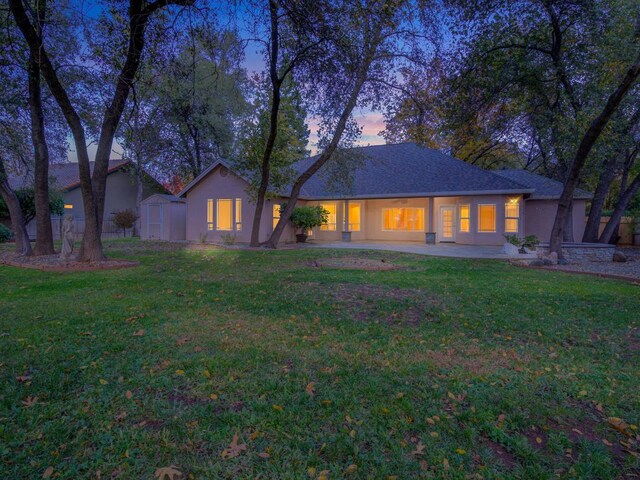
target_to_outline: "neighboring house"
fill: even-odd
[[[334,241],[342,239],[388,241],[447,242],[475,245],[500,245],[504,243],[504,235],[535,235],[544,241],[548,240],[562,184],[538,175],[515,170],[487,171],[439,152],[410,143],[353,148],[340,155],[352,157],[350,173],[336,173],[334,166],[326,165],[306,183],[301,192],[299,205],[321,205],[330,212],[328,224],[313,230],[312,239]],[[225,237],[232,236],[237,242],[249,242],[255,208],[248,193],[249,183],[224,162],[216,162],[190,183],[178,196],[186,202],[186,240],[191,241],[224,241]],[[278,218],[278,207],[288,199],[283,195],[266,202],[261,221],[261,241],[268,239]],[[574,198],[573,219],[574,237],[580,239],[584,230],[586,201],[591,195],[578,190]],[[280,241],[294,241],[294,228],[288,225]],[[296,167],[301,171],[311,162],[313,158],[300,162]]]
[[[117,235],[111,221],[112,214],[121,210],[130,209],[136,211],[137,188],[135,179],[130,170],[130,162],[126,160],[110,160],[109,163],[106,188],[103,233]],[[50,164],[49,171],[51,182],[51,187],[63,192],[65,214],[73,215],[76,227],[76,233],[81,233],[84,229],[84,210],[77,163]],[[156,193],[167,193],[166,189],[148,174],[143,175],[143,198]],[[15,189],[34,186],[32,175],[10,176],[10,185]],[[53,217],[54,237],[58,237],[60,218]],[[35,238],[35,221],[31,221],[27,227],[31,238]],[[90,167],[92,172],[95,163],[91,162]]]

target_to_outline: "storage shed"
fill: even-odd
[[[171,195],[161,194],[155,194],[143,200],[141,204],[140,221],[141,239],[148,240],[183,241],[186,239],[186,202],[179,198]]]

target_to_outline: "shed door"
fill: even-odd
[[[148,238],[160,239],[161,241],[163,238],[163,204],[147,204],[147,226]]]

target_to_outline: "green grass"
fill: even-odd
[[[173,465],[188,478],[433,478],[464,479],[624,478],[639,474],[638,443],[608,426],[607,417],[618,417],[630,424],[629,433],[640,423],[640,290],[636,284],[519,268],[501,262],[433,258],[383,252],[312,250],[288,251],[190,250],[175,246],[115,240],[106,245],[109,256],[139,260],[141,267],[115,271],[58,273],[0,267],[0,478],[39,478],[52,466],[52,478],[154,478],[155,469]],[[329,257],[384,260],[401,268],[385,271],[311,267],[310,261]],[[236,458],[222,458],[235,433],[246,447]],[[23,404],[30,397],[38,397],[33,406]]]

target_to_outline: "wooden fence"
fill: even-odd
[[[103,225],[102,239],[122,238],[123,234],[122,230],[117,230],[111,220],[113,215],[106,215]],[[62,216],[52,216],[52,227],[54,240],[60,240],[61,238]],[[74,231],[76,240],[80,240],[84,232],[85,222],[83,218],[74,218]],[[36,226],[35,221],[31,221],[27,226],[27,231],[31,240],[35,239],[36,235]],[[131,231],[127,230],[127,236],[131,236]]]

